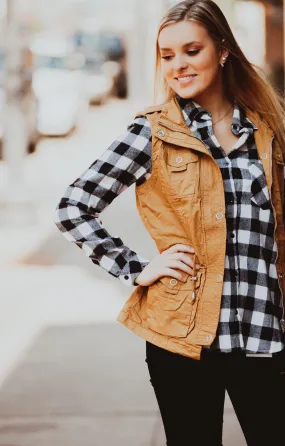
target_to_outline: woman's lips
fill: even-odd
[[[176,81],[182,86],[187,86],[191,84],[197,76],[196,74],[194,75],[192,75],[180,77],[175,78]]]

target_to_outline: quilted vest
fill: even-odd
[[[149,286],[137,286],[119,313],[117,320],[143,339],[170,351],[199,360],[202,346],[210,346],[215,337],[220,313],[226,246],[226,227],[224,189],[220,168],[202,141],[194,135],[186,124],[180,107],[175,98],[159,106],[151,107],[136,116],[146,116],[151,124],[152,138],[152,174],[148,180],[136,187],[136,203],[142,221],[160,253],[175,244],[180,243],[193,246],[195,252],[196,260],[201,266],[196,275],[196,280],[191,280],[192,276],[184,274],[187,278],[186,283],[167,276],[162,277]],[[259,127],[255,132],[255,140],[259,156],[262,162],[273,207],[275,224],[275,238],[278,250],[276,265],[280,289],[285,297],[285,242],[284,213],[284,178],[285,162],[283,154],[275,139],[272,131],[260,118],[257,114],[247,112],[247,117]]]

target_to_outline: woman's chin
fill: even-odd
[[[180,97],[184,99],[191,98],[197,95],[198,93],[198,92],[197,88],[182,88],[180,89],[176,89],[176,91],[175,91]]]

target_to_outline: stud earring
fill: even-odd
[[[227,56],[225,56],[222,58],[223,62],[221,64],[222,68],[223,68],[227,59]]]

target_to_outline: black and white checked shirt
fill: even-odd
[[[277,247],[274,237],[274,217],[265,175],[262,163],[258,156],[254,138],[254,132],[257,128],[245,115],[243,109],[235,105],[232,122],[232,132],[239,137],[236,144],[228,154],[223,150],[213,132],[211,114],[194,102],[194,101],[179,100],[186,123],[197,137],[203,141],[219,166],[222,174],[225,194],[227,233],[224,279],[220,317],[215,340],[211,347],[226,352],[241,349],[248,353],[273,353],[283,349],[283,341],[280,322],[282,315],[282,295],[278,283],[278,279],[275,263],[277,255]]]
[[[233,112],[232,131],[239,139],[229,154],[225,153],[213,133],[211,114],[193,101],[178,98],[186,123],[195,135],[202,140],[218,164],[223,176],[226,206],[227,240],[224,281],[220,317],[216,338],[211,347],[227,353],[239,348],[248,353],[271,353],[282,350],[284,345],[279,321],[282,316],[282,297],[278,282],[275,265],[277,249],[274,239],[274,221],[273,212],[262,164],[259,159],[254,140],[254,131],[256,127],[246,117],[242,109],[236,105]],[[80,247],[92,261],[126,284],[133,285],[136,278],[149,262],[127,247],[120,238],[111,236],[101,224],[100,214],[117,196],[134,183],[141,184],[150,177],[152,166],[152,150],[150,125],[147,118],[136,118],[125,132],[86,170],[67,189],[56,209],[55,223],[66,238]]]

